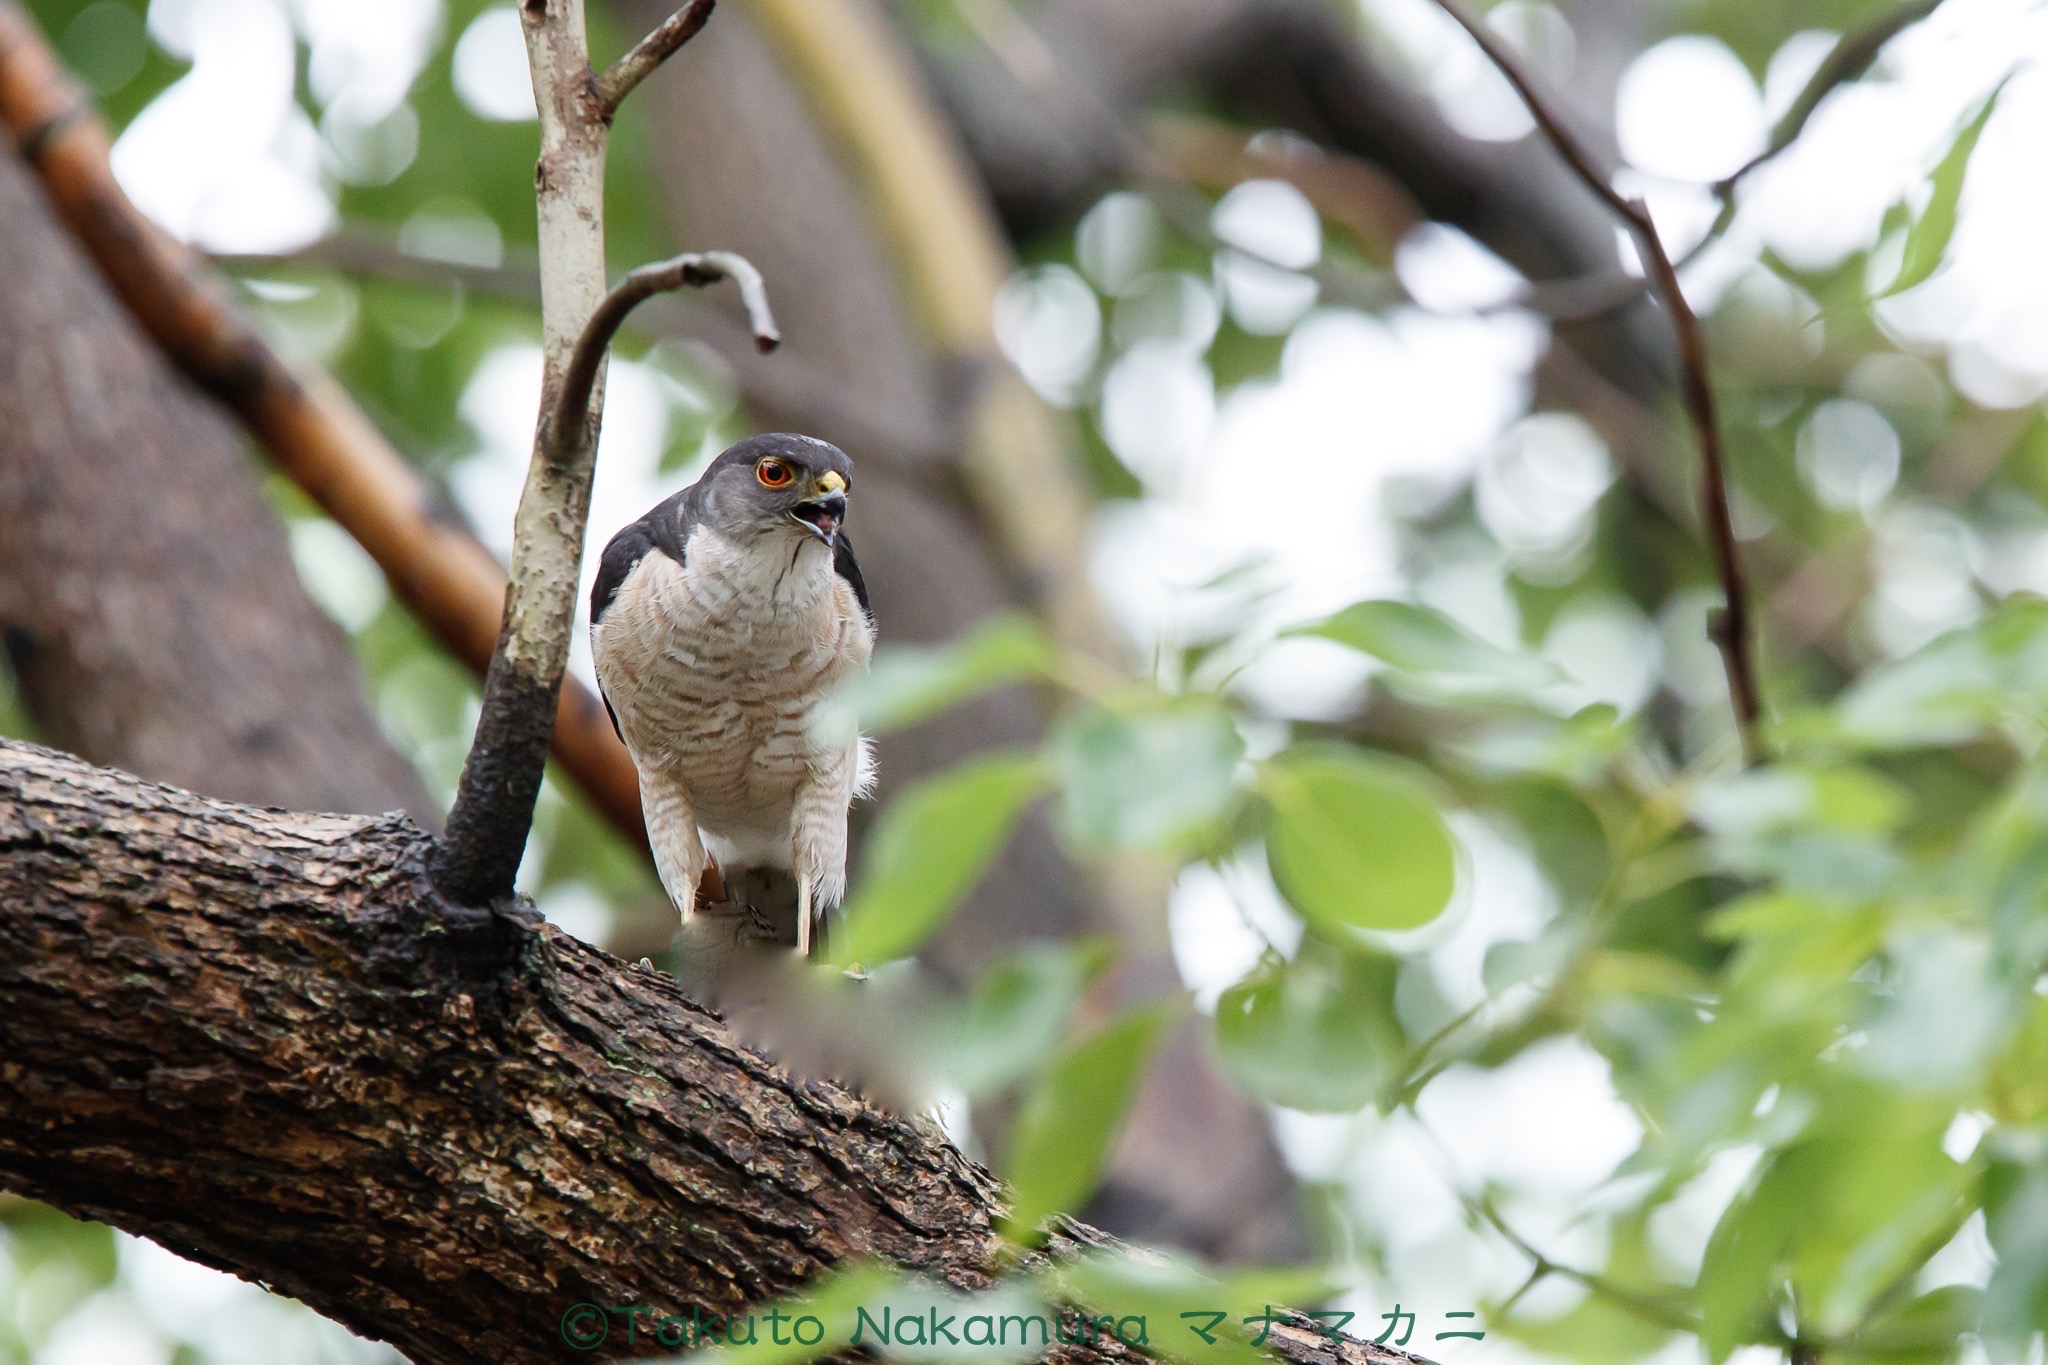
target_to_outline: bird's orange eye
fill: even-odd
[[[794,479],[794,473],[790,466],[778,459],[770,458],[760,461],[757,465],[757,479],[764,487],[779,488],[789,485]]]

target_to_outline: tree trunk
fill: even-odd
[[[430,839],[407,819],[294,814],[216,803],[18,743],[0,742],[0,1183],[64,1209],[145,1235],[184,1255],[270,1285],[423,1364],[560,1360],[564,1311],[579,1303],[722,1313],[796,1290],[848,1257],[878,1257],[969,1290],[996,1273],[999,1187],[928,1127],[885,1114],[831,1083],[796,1081],[742,1045],[662,974],[632,969],[545,925],[522,906],[469,911],[438,900],[424,875]],[[1275,1331],[1270,1345],[1285,1360],[1363,1363],[1407,1358],[1298,1327]],[[1055,1350],[1060,1359],[1132,1356],[1109,1343]],[[1055,1254],[1102,1240],[1077,1224],[1060,1233]]]
[[[227,798],[262,804],[367,812],[404,808],[432,820],[433,807],[407,761],[385,741],[363,699],[356,663],[344,634],[305,596],[279,524],[233,426],[149,345],[51,215],[38,186],[10,148],[0,148],[0,631],[27,711],[41,738],[89,758]]]

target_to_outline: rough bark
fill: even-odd
[[[0,485],[0,633],[26,710],[42,738],[92,759],[239,801],[367,812],[401,808],[432,820],[432,805],[407,761],[387,743],[367,708],[348,641],[302,590],[281,529],[236,432],[145,340],[53,217],[36,184],[11,150],[0,147]]]
[[[999,1187],[927,1126],[889,1116],[830,1083],[795,1080],[740,1044],[662,975],[626,967],[515,908],[468,910],[438,899],[424,872],[429,838],[406,819],[292,814],[213,802],[11,741],[0,745],[0,1184],[282,1290],[420,1362],[559,1360],[562,1313],[577,1302],[719,1312],[792,1291],[849,1256],[877,1256],[968,1289],[988,1282],[996,1263]],[[1358,1365],[1408,1358],[1287,1328],[1271,1342],[1281,1359]],[[1055,1254],[1100,1239],[1076,1224],[1055,1241]],[[1122,1354],[1108,1346],[1057,1351],[1071,1361]]]

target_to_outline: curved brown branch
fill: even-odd
[[[443,509],[437,495],[403,460],[334,380],[318,368],[283,359],[206,263],[143,217],[115,182],[109,164],[107,130],[60,68],[34,22],[14,0],[0,0],[0,121],[35,168],[54,206],[146,332],[191,378],[233,411],[281,469],[361,544],[383,570],[395,595],[451,653],[481,674],[491,658],[505,599],[505,573],[492,556]],[[644,847],[636,774],[595,696],[573,681],[551,702],[554,753],[577,784],[618,830]]]
[[[604,298],[579,335],[566,368],[560,395],[543,419],[542,456],[552,460],[564,459],[580,445],[593,389],[610,344],[632,311],[653,296],[689,287],[704,287],[730,278],[737,286],[748,311],[757,350],[772,352],[781,342],[760,273],[744,257],[724,251],[685,254],[631,270]]]
[[[1748,614],[1747,591],[1729,504],[1726,475],[1704,338],[1646,205],[1615,190],[1609,172],[1601,167],[1505,41],[1455,0],[1437,0],[1438,6],[1459,23],[1516,90],[1549,143],[1584,184],[1625,224],[1638,248],[1656,293],[1670,314],[1679,353],[1682,392],[1700,450],[1700,512],[1713,561],[1724,593],[1725,607],[1710,629],[1722,658],[1746,759],[1755,760],[1761,708]]]
[[[703,28],[715,6],[716,0],[689,0],[593,80],[593,94],[599,117],[608,123],[612,120],[625,99],[634,89]]]
[[[795,1291],[848,1257],[878,1257],[969,1290],[1000,1273],[999,1187],[927,1125],[892,1117],[833,1084],[793,1080],[680,995],[670,977],[630,968],[515,909],[467,910],[438,899],[424,872],[430,840],[406,819],[293,814],[212,802],[25,745],[0,742],[0,1184],[292,1294],[360,1333],[391,1342],[420,1365],[562,1360],[564,1313],[577,1303],[721,1314]],[[1301,1365],[1398,1365],[1413,1357],[1288,1326],[1273,1332],[1273,1354]],[[1137,1357],[1110,1343],[1054,1350],[1052,1358],[1076,1362]],[[1063,1227],[1054,1254],[1105,1241],[1085,1227]],[[591,1358],[650,1352],[644,1331],[636,1352],[617,1339]]]

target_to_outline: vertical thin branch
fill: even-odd
[[[1725,606],[1709,627],[1721,654],[1746,760],[1756,761],[1761,706],[1747,602],[1748,594],[1732,520],[1725,467],[1704,340],[1697,319],[1685,297],[1675,269],[1644,203],[1620,193],[1583,143],[1573,133],[1511,48],[1456,0],[1437,0],[1438,5],[1462,26],[1519,94],[1546,139],[1583,183],[1624,223],[1636,244],[1655,292],[1670,314],[1678,348],[1683,399],[1696,434],[1700,455],[1700,510],[1711,556],[1724,593]]]
[[[603,355],[600,347],[577,382],[579,420],[558,420],[580,338],[605,299],[604,180],[611,118],[624,95],[700,26],[709,4],[690,4],[629,55],[634,65],[603,93],[590,65],[583,0],[520,0],[519,8],[539,115],[541,146],[535,177],[541,279],[543,382],[534,449],[515,521],[504,616],[485,681],[482,709],[444,838],[436,849],[432,878],[442,894],[462,904],[483,905],[511,894],[542,779],[558,694],[569,652],[603,402]]]

